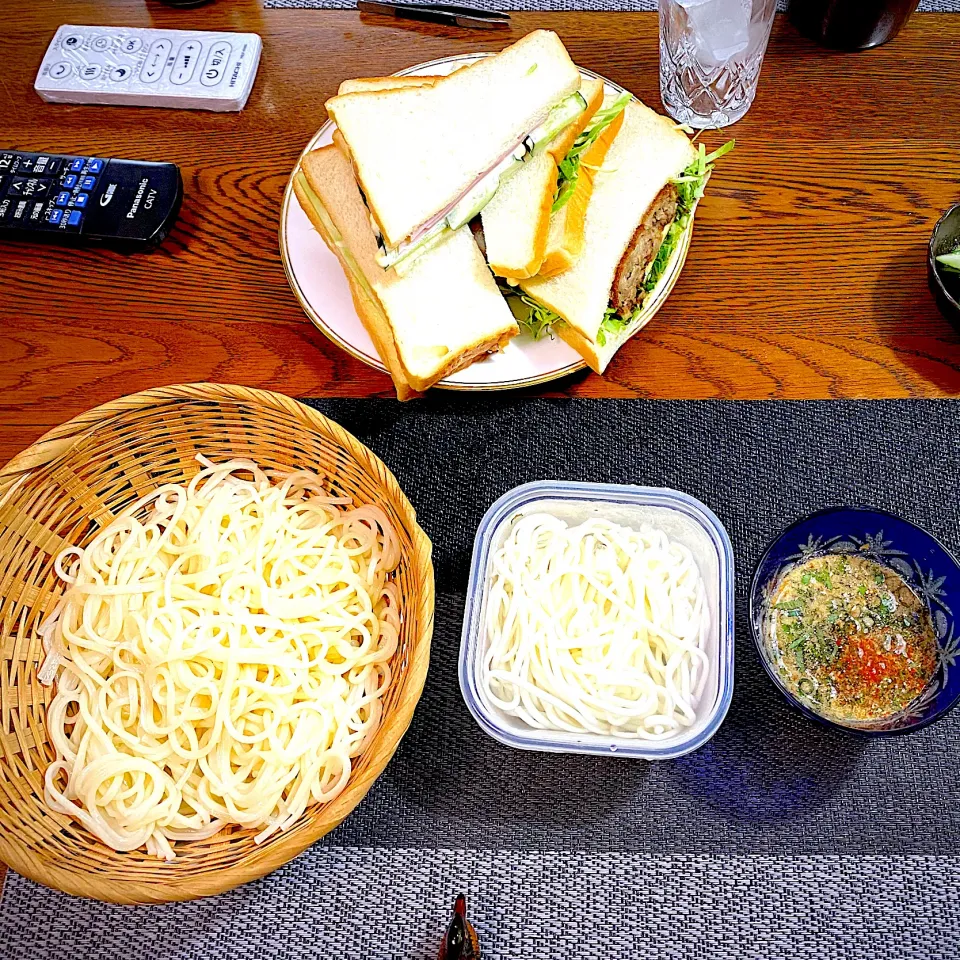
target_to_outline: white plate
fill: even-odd
[[[372,367],[386,371],[355,310],[346,278],[337,259],[329,250],[304,213],[293,189],[293,180],[300,169],[300,160],[308,152],[331,143],[334,127],[329,119],[308,144],[298,160],[285,191],[281,214],[280,241],[281,255],[289,283],[309,318],[327,337],[351,355]],[[492,354],[440,381],[436,387],[465,391],[488,391],[536,385],[574,373],[586,366],[579,354],[557,337],[546,337],[538,341],[522,335],[511,340],[502,352]],[[649,296],[637,330],[649,322],[662,305],[677,279],[686,257],[692,230],[687,230],[658,286]],[[398,75],[425,74],[446,75],[489,54],[471,54],[450,57],[423,63],[402,71]],[[619,95],[624,90],[616,84],[581,67],[582,76],[603,79],[607,94]]]

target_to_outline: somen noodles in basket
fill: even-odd
[[[46,720],[57,758],[45,771],[45,800],[52,809],[75,818],[116,851],[144,848],[156,856],[173,860],[176,841],[207,839],[231,824],[257,829],[257,842],[294,824],[310,804],[332,801],[347,785],[353,761],[370,745],[382,718],[381,700],[391,681],[390,660],[396,650],[401,620],[398,588],[390,577],[401,559],[397,535],[381,508],[331,495],[321,476],[305,471],[268,474],[251,460],[233,459],[217,464],[198,455],[203,468],[188,484],[166,484],[130,506],[84,548],[70,547],[57,557],[55,571],[67,584],[66,592],[40,628],[47,654],[40,676],[47,683],[57,676],[57,691]]]

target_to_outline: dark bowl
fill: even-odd
[[[956,204],[947,211],[936,224],[928,247],[928,282],[941,314],[960,331],[960,274],[947,271],[937,263],[936,256],[952,252],[960,246],[960,204]]]
[[[765,670],[789,703],[809,717],[829,727],[862,736],[886,736],[918,730],[943,716],[960,700],[960,590],[960,564],[936,538],[910,522],[881,510],[851,507],[839,507],[814,513],[792,524],[769,545],[755,572],[750,592],[749,611],[751,631]],[[889,567],[902,577],[927,606],[935,632],[939,662],[933,681],[913,704],[897,716],[871,724],[846,725],[819,715],[783,684],[763,635],[775,588],[786,571],[796,563],[815,556],[855,553]]]

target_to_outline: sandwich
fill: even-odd
[[[399,399],[407,399],[468,364],[502,347],[520,330],[479,249],[469,226],[450,231],[445,241],[419,256],[402,275],[379,265],[377,240],[349,158],[334,144],[307,153],[293,182],[299,203],[329,248],[338,258],[349,283],[355,307],[395,385]]]
[[[343,137],[378,238],[380,266],[392,267],[408,262],[469,222],[486,206],[501,184],[585,111],[586,103],[580,92],[581,76],[557,35],[540,29],[499,52],[441,78],[409,78],[383,89],[353,86],[327,101],[326,107]]]
[[[585,79],[580,89],[588,105],[581,117],[558,135],[543,151],[527,161],[522,169],[498,190],[481,214],[487,260],[495,274],[512,281],[559,272],[571,265],[582,249],[584,219],[592,187],[591,170],[600,167],[622,121],[622,110],[631,95],[625,93],[601,110],[604,99],[604,83],[598,79]]]
[[[601,166],[584,163],[580,177],[589,176],[592,188],[583,228],[583,250],[563,272],[521,279],[510,306],[526,331],[538,336],[549,328],[577,350],[596,373],[602,373],[617,350],[642,325],[644,300],[658,285],[689,227],[696,204],[702,194],[714,160],[734,146],[732,142],[708,157],[700,145],[699,152],[681,127],[635,100],[624,108],[622,123]]]

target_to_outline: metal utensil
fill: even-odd
[[[507,29],[510,24],[509,14],[497,11],[489,11],[474,7],[448,4],[391,2],[393,0],[357,0],[357,9],[363,12],[380,14],[405,19],[417,20],[478,29]]]

